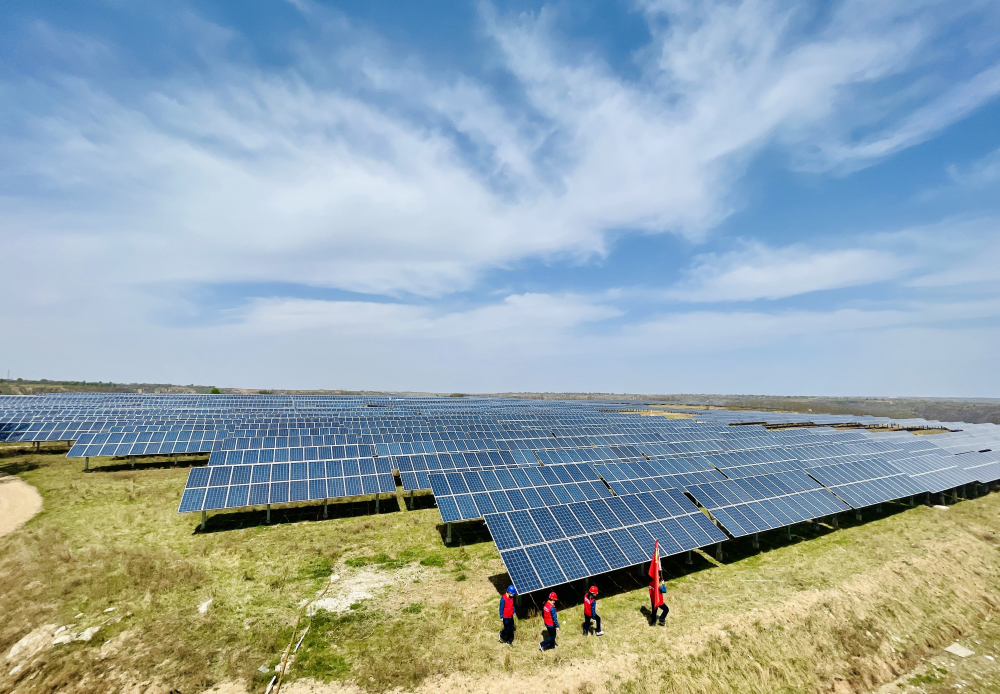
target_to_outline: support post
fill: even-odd
[[[271,523],[271,508],[270,504],[267,504],[266,509],[266,523],[269,524]]]
[[[925,498],[925,503],[927,506],[931,506],[931,495],[928,491]]]
[[[88,456],[86,457],[85,458],[85,471],[89,471],[89,456]]]
[[[410,490],[409,503],[409,510],[413,511],[414,507],[414,490]]]
[[[173,464],[175,467],[178,463],[178,455],[176,454],[174,454],[173,459]]]
[[[759,550],[759,533],[754,533],[752,537],[752,546],[754,550]]]
[[[446,524],[446,544],[450,544],[452,540],[452,525],[450,522]]]
[[[813,531],[817,531],[819,530],[819,526],[818,519],[813,519],[811,522],[811,526]]]
[[[942,506],[946,505],[945,500],[945,496],[943,492],[942,491],[939,495],[940,499],[940,503]]]
[[[206,526],[206,523],[207,515],[205,510],[202,510],[201,515],[201,525],[200,527],[202,531],[204,531]]]
[[[957,505],[959,497],[958,492],[958,488],[957,487],[953,490],[952,503]]]
[[[831,518],[831,524],[834,529],[838,529],[839,527],[839,514],[833,514]]]
[[[379,493],[375,493],[375,513],[378,514],[379,512],[379,502],[380,504],[379,497]]]
[[[692,565],[693,563],[692,556],[692,552],[693,551],[689,550],[686,553],[686,562],[684,562],[688,565]]]
[[[135,456],[130,455],[129,458],[131,468],[134,469],[135,467]]]
[[[856,509],[855,513],[856,521],[861,521],[862,519],[861,509]]]
[[[912,507],[915,505],[915,501],[913,496],[911,495],[909,498],[909,506]]]
[[[716,559],[721,562],[723,559],[723,555],[722,544],[721,542],[716,544]]]
[[[877,512],[880,513],[882,512],[882,505],[883,504],[879,503],[877,505]]]
[[[328,499],[324,497],[323,508],[323,517],[324,519],[328,518]]]
[[[792,540],[792,528],[789,524],[789,526],[786,526],[787,534],[787,538],[788,540]]]

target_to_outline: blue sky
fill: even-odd
[[[0,235],[5,252],[0,284],[0,369],[16,377],[195,382],[227,386],[462,391],[555,391],[1000,396],[1000,28],[1000,7],[994,2],[734,2],[414,3],[382,2],[28,3],[8,2],[0,37]]]

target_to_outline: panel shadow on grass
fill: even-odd
[[[319,522],[333,519],[376,515],[376,503],[374,497],[363,499],[330,501],[327,505],[327,513],[324,519],[323,503],[314,501],[304,503],[270,508],[270,525],[292,524],[307,521]],[[250,510],[219,511],[216,515],[208,515],[205,530],[201,529],[200,519],[195,528],[194,533],[210,533],[252,527],[268,525],[266,508],[256,507]],[[395,495],[390,495],[379,499],[377,514],[395,513],[402,510]]]

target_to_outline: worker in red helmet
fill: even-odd
[[[559,629],[559,623],[555,603],[557,596],[555,592],[551,592],[543,608],[543,619],[547,632],[547,636],[539,645],[540,651],[544,651],[556,648],[556,636]]]
[[[585,595],[583,601],[584,613],[583,636],[589,635],[592,621],[596,623],[596,636],[604,636],[601,626],[601,619],[597,611],[598,595],[598,590],[596,586],[591,586],[589,590]]]
[[[501,598],[499,608],[499,615],[502,620],[503,627],[499,634],[499,641],[513,646],[515,628],[514,619],[516,613],[515,598],[516,594],[516,590],[514,586],[510,585],[505,593]]]

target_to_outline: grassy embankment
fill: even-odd
[[[923,658],[979,626],[1000,607],[999,531],[1000,494],[963,501],[947,511],[889,505],[881,516],[869,511],[863,524],[844,514],[840,530],[795,526],[792,540],[781,530],[763,536],[759,553],[746,541],[727,543],[724,564],[698,553],[693,566],[669,560],[671,616],[665,629],[645,624],[645,589],[636,570],[598,578],[607,637],[586,640],[578,634],[580,584],[560,589],[565,625],[557,652],[541,655],[535,646],[541,626],[537,613],[522,621],[513,650],[496,644],[496,586],[506,582],[496,549],[478,524],[457,530],[455,547],[444,546],[439,514],[425,499],[409,512],[399,499],[382,500],[382,513],[374,516],[372,503],[330,505],[331,519],[320,521],[317,505],[275,514],[275,525],[263,525],[261,513],[211,518],[206,533],[197,532],[197,518],[175,514],[186,472],[165,461],[133,470],[92,461],[98,471],[82,474],[79,462],[47,454],[0,457],[0,466],[40,489],[46,509],[19,531],[0,540],[0,654],[39,625],[104,626],[92,641],[49,648],[13,676],[0,670],[0,691],[115,691],[142,683],[189,694],[234,679],[259,692],[270,678],[256,669],[274,665],[287,642],[301,601],[312,598],[335,572],[330,595],[349,602],[342,613],[318,613],[290,675],[343,682],[374,692],[396,687],[464,691],[523,691],[527,687],[559,691],[662,692],[758,692],[865,691],[914,667]],[[351,600],[356,586],[368,586],[374,598]],[[197,605],[213,600],[203,615]]]

